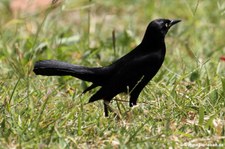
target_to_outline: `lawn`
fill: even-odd
[[[218,147],[225,148],[225,19],[225,2],[221,0],[196,1],[184,0],[179,1],[159,0],[155,1],[145,0],[118,0],[108,1],[92,0],[83,2],[82,0],[66,0],[59,5],[48,9],[35,12],[22,12],[15,16],[10,9],[8,0],[2,0],[0,4],[0,93],[0,148],[140,148],[160,148]],[[83,90],[90,84],[68,76],[64,77],[50,77],[36,76],[32,71],[34,63],[39,60],[54,59],[85,66],[106,66],[127,53],[140,43],[149,22],[157,18],[168,18],[181,19],[182,22],[173,27],[166,36],[167,53],[163,66],[154,78],[143,90],[138,100],[138,107],[129,108],[127,94],[119,94],[111,103],[112,107],[121,114],[119,119],[112,112],[108,118],[104,117],[102,101],[86,104],[95,91],[82,94]]]

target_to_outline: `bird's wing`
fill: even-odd
[[[110,84],[117,86],[119,85],[117,84],[122,84],[123,88],[125,86],[132,86],[132,85],[137,83],[142,77],[147,76],[150,78],[151,78],[156,74],[162,63],[161,55],[160,55],[157,53],[151,53],[151,54],[140,56],[135,57],[131,60],[124,64],[124,66],[122,67],[114,74],[109,82],[111,82]]]
[[[146,77],[150,80],[157,72],[161,65],[163,61],[162,57],[160,54],[156,53],[149,53],[151,54],[143,55],[138,55],[132,59],[131,59],[119,67],[119,70],[117,67],[117,72],[116,72],[112,75],[110,79],[109,79],[103,84],[101,89],[95,94],[93,95],[89,101],[90,102],[92,102],[99,99],[103,99],[110,100],[119,93],[124,92],[126,92],[133,89],[132,88],[144,77]]]

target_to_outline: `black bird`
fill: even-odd
[[[104,105],[105,116],[108,116],[108,103],[118,94],[123,92],[130,94],[130,99],[129,103],[130,107],[131,107],[137,104],[137,100],[139,95],[142,90],[147,84],[156,74],[160,68],[164,60],[166,52],[166,48],[164,38],[171,26],[181,21],[182,20],[160,19],[156,19],[151,22],[148,26],[143,39],[141,43],[133,50],[110,65],[103,67],[87,67],[69,64],[67,63],[54,60],[49,60],[39,61],[35,63],[34,70],[35,74],[39,75],[50,76],[64,76],[69,75],[80,79],[86,81],[92,82],[92,85],[85,89],[83,93],[84,93],[98,86],[102,87],[89,99],[89,103],[98,100],[103,99]]]

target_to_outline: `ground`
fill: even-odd
[[[69,0],[63,1],[53,6],[50,2],[43,7],[36,4],[35,10],[25,9],[17,11],[8,0],[2,0],[0,4],[1,17],[0,24],[0,140],[0,148],[161,148],[218,147],[224,148],[225,144],[225,63],[224,59],[225,53],[225,29],[225,4],[224,0],[206,1],[174,1],[160,0],[156,1],[138,0],[120,0],[108,1],[92,0],[86,1],[76,0]],[[128,105],[128,96],[121,94],[111,103],[112,107],[120,113],[120,119],[111,114],[109,118],[104,117],[102,101],[86,104],[93,92],[82,95],[82,91],[89,83],[70,77],[50,77],[36,76],[32,71],[34,63],[38,60],[49,59],[55,59],[86,66],[105,66],[127,53],[141,41],[146,28],[149,22],[157,18],[170,18],[183,20],[171,29],[166,37],[167,52],[164,64],[158,73],[142,92],[138,100],[138,106],[130,109]]]

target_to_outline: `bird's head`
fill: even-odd
[[[166,19],[158,19],[151,21],[148,26],[146,31],[144,39],[145,38],[147,38],[147,40],[154,38],[160,38],[164,39],[164,38],[168,31],[171,27],[172,26],[180,22],[182,20]]]

